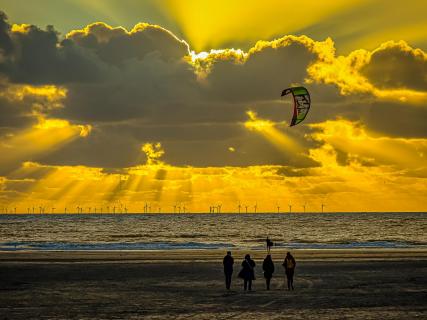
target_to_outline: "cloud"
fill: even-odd
[[[409,138],[378,136],[367,128],[360,122],[353,122],[342,119],[338,119],[310,125],[316,130],[311,135],[312,138],[322,143],[321,147],[314,148],[310,150],[310,156],[316,161],[325,166],[330,166],[334,167],[339,166],[337,159],[337,152],[343,152],[346,156],[348,166],[354,162],[361,164],[378,165],[391,165],[402,168],[411,167],[420,167],[424,166],[427,149],[427,138]]]
[[[40,117],[45,116],[54,110],[63,107],[62,102],[66,95],[66,89],[52,85],[35,86],[16,84],[12,84],[4,79],[0,81],[0,112],[2,116],[0,119],[0,130],[5,131],[19,129],[36,123]]]
[[[3,41],[2,45],[7,47],[0,62],[0,72],[7,77],[11,82],[31,84],[61,84],[73,81],[84,81],[98,79],[103,75],[105,66],[99,63],[90,52],[83,50],[79,47],[67,41],[60,41],[59,36],[52,26],[48,26],[45,31],[33,25],[10,26],[7,21],[5,16],[0,17],[1,23],[7,26],[7,34],[3,37]]]
[[[120,64],[127,60],[134,59],[141,60],[148,54],[156,54],[166,61],[171,60],[179,60],[188,55],[189,51],[188,44],[184,41],[179,39],[169,31],[159,26],[146,23],[138,23],[130,32],[121,27],[114,28],[102,22],[98,22],[89,25],[81,30],[74,30],[67,34],[66,39],[84,48],[93,50],[99,58],[109,64]]]
[[[18,129],[33,128],[41,116],[45,119],[61,119],[76,127],[90,125],[90,134],[71,141],[37,159],[42,163],[52,165],[82,165],[119,168],[135,166],[146,158],[140,151],[141,145],[154,141],[159,141],[166,152],[162,161],[169,164],[200,166],[292,165],[296,168],[319,167],[319,162],[310,156],[310,151],[319,147],[322,141],[310,138],[314,127],[305,126],[339,118],[354,122],[360,122],[379,135],[408,138],[423,137],[425,133],[423,122],[426,114],[422,77],[419,72],[416,81],[403,75],[404,82],[381,82],[379,68],[390,54],[396,55],[397,64],[386,73],[393,79],[407,66],[418,67],[419,59],[424,53],[401,43],[384,45],[373,51],[357,50],[345,56],[336,56],[334,40],[316,41],[306,36],[285,36],[272,41],[260,41],[247,51],[230,49],[193,53],[187,43],[160,26],[140,23],[130,30],[97,22],[61,37],[51,26],[44,30],[31,25],[10,25],[3,15],[0,36],[2,51],[0,70],[5,90],[0,97],[0,107],[4,114],[2,132],[4,136]],[[305,85],[311,93],[313,106],[305,122],[291,130],[285,124],[292,116],[292,99],[279,100],[280,92],[286,87],[297,84]],[[246,126],[248,109],[256,112],[258,120],[270,121],[273,125],[269,130],[251,130]],[[341,150],[335,149],[338,165],[352,158]],[[409,123],[398,122],[403,114]],[[408,58],[400,59],[398,53]],[[230,152],[230,145],[236,151]]]
[[[392,41],[384,43],[370,54],[369,60],[361,69],[361,73],[365,75],[374,85],[381,89],[410,89],[420,91],[425,91],[427,87],[427,55],[422,50],[413,48],[403,41],[397,42]]]

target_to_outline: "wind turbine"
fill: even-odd
[[[248,211],[248,205],[245,205],[245,212],[247,215]]]
[[[51,212],[53,215],[56,208],[52,207]]]
[[[176,204],[173,206],[174,210],[174,215],[176,213],[177,205]]]
[[[116,207],[114,205],[113,207],[113,214],[115,214],[115,211]]]
[[[277,213],[280,213],[280,207],[281,206],[277,205]]]
[[[66,215],[67,213],[67,207],[65,207],[64,212]]]
[[[257,213],[257,202],[254,206],[254,213]]]
[[[239,201],[238,208],[238,212],[240,215],[241,209],[241,205]]]
[[[323,214],[324,210],[325,205],[326,206],[322,201],[321,207],[321,211]]]
[[[291,204],[287,205],[289,206],[289,213],[292,213],[292,205]]]
[[[304,213],[306,213],[306,204],[304,204],[303,207]]]

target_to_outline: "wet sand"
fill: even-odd
[[[284,287],[284,273],[280,264],[285,252],[272,252],[276,267],[271,290],[266,292],[261,270],[263,252],[252,252],[257,264],[253,292],[247,293],[242,292],[242,281],[236,277],[244,252],[233,252],[237,263],[233,277],[232,290],[228,293],[224,288],[221,260],[224,251],[192,251],[136,252],[0,252],[0,319],[169,319],[312,319],[400,319],[427,318],[427,250],[305,250],[295,251],[297,266],[295,278],[295,291],[287,291]]]

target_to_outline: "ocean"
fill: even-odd
[[[338,249],[361,248],[427,248],[427,213],[345,213],[259,214],[105,214],[100,215],[90,214],[52,214],[18,215],[0,214],[0,251],[29,250],[158,250],[181,249],[253,249],[264,248],[266,236],[271,238],[276,247],[295,249]]]

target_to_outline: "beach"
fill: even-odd
[[[225,289],[222,265],[223,250],[113,251],[109,252],[81,251],[25,251],[0,253],[0,313],[3,319],[171,319],[333,319],[406,319],[427,317],[427,249],[357,249],[351,250],[297,250],[293,252],[297,262],[294,291],[285,290],[282,263],[285,250],[272,251],[276,269],[272,282],[272,290],[266,291],[261,267],[265,251],[261,250],[250,251],[256,262],[256,277],[252,292],[243,292],[241,280],[237,276],[245,251],[234,250],[235,264],[232,287],[228,293]]]

